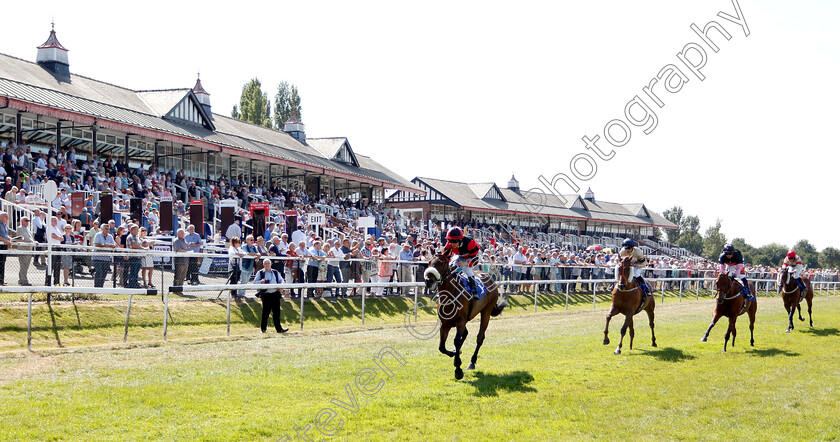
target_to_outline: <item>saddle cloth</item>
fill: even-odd
[[[474,278],[476,285],[477,292],[473,292],[470,287],[468,276],[462,272],[458,272],[458,277],[464,290],[472,295],[476,299],[480,299],[487,293],[487,289],[477,276]]]

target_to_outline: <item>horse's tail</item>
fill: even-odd
[[[505,307],[509,306],[508,305],[506,298],[504,295],[500,295],[500,296],[498,301],[494,307],[491,312],[491,317],[495,317],[500,315]]]

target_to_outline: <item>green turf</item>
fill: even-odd
[[[639,317],[634,349],[614,356],[615,345],[602,346],[605,303],[592,310],[591,297],[566,312],[560,298],[536,315],[526,298],[512,298],[513,308],[491,323],[476,371],[469,371],[461,382],[453,379],[452,359],[438,353],[436,339],[424,341],[413,338],[399,323],[395,300],[384,301],[377,315],[370,305],[367,330],[349,312],[345,319],[334,322],[314,316],[304,333],[259,336],[243,324],[239,338],[189,340],[141,345],[135,348],[78,348],[35,352],[7,352],[0,357],[0,404],[0,440],[29,439],[122,440],[126,439],[275,440],[294,433],[294,425],[313,424],[319,410],[330,407],[344,423],[333,438],[384,440],[539,440],[596,438],[661,440],[670,439],[831,440],[840,438],[838,391],[840,384],[840,297],[816,297],[813,330],[796,320],[796,330],[786,335],[786,317],[778,298],[760,298],[754,348],[745,347],[750,337],[744,316],[740,319],[737,347],[722,355],[724,325],[719,323],[706,344],[699,342],[712,314],[713,300],[668,299],[657,307],[657,348],[652,348],[646,320]],[[378,369],[373,357],[384,347],[394,348],[405,360],[405,366],[385,358],[394,378],[378,375],[383,384],[377,393],[365,396],[355,385],[355,376],[364,368]],[[60,328],[63,345],[105,340],[123,326],[119,308],[104,316],[114,316],[113,323],[91,331],[83,326],[72,339],[69,329]],[[206,303],[181,303],[179,317],[184,329],[224,332],[224,309],[216,324],[187,326],[189,311],[206,308],[213,312],[195,313],[198,323],[220,308]],[[359,405],[355,413],[330,404],[331,398],[350,403],[345,388],[349,384]],[[621,317],[610,327],[613,344],[617,343]],[[476,324],[465,346],[467,357],[473,351]],[[307,433],[315,440],[329,439],[312,427]],[[55,328],[45,326],[40,332],[48,336]],[[148,329],[160,332],[152,317]]]
[[[71,302],[65,298],[51,303],[39,302],[33,304],[33,324],[32,341],[33,349],[46,349],[121,343],[125,332],[125,320],[128,296],[110,296],[110,301],[97,300]],[[168,316],[167,339],[174,340],[218,337],[227,336],[227,316],[225,299],[214,301],[198,301],[172,296]],[[361,298],[332,302],[327,300],[305,301],[305,330],[339,329],[356,330],[362,323]],[[134,297],[130,318],[127,342],[136,344],[162,341],[163,337],[164,306],[159,297]],[[12,305],[0,305],[0,352],[26,349],[27,306],[23,302]],[[365,326],[372,327],[402,323],[405,312],[413,306],[413,298],[387,297],[383,298],[367,298],[365,308]],[[262,309],[261,302],[252,299],[246,302],[231,301],[231,336],[252,336],[258,330]],[[537,311],[555,311],[566,307],[565,294],[539,294]],[[300,301],[283,302],[283,324],[296,330],[300,329]],[[509,296],[510,307],[509,314],[534,313],[534,295]],[[591,292],[569,294],[569,310],[591,309],[593,300]],[[603,308],[609,301],[609,294],[599,291],[596,298],[599,308]],[[665,292],[665,303],[679,302],[679,292]],[[418,312],[418,320],[434,318],[434,310]],[[421,297],[419,301],[426,305],[430,305],[430,299]],[[695,292],[684,291],[686,299],[692,298]],[[712,292],[705,291],[700,294],[708,299]],[[39,296],[40,302],[46,298]]]

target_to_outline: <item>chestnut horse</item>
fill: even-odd
[[[754,339],[753,335],[754,325],[757,307],[757,299],[755,295],[752,301],[746,301],[742,291],[741,286],[725,273],[720,273],[715,284],[717,295],[717,303],[712,321],[704,336],[701,341],[706,342],[710,332],[716,323],[722,316],[726,316],[729,320],[729,327],[725,335],[724,350],[725,353],[730,335],[732,336],[732,346],[735,347],[736,327],[736,319],[747,311],[750,321],[749,327],[751,335],[750,345],[754,347]],[[756,293],[752,284],[750,284],[751,293]]]
[[[634,335],[633,316],[643,310],[647,312],[652,335],[652,346],[657,347],[654,331],[654,315],[655,301],[654,296],[647,296],[642,306],[642,288],[635,280],[630,278],[632,267],[630,263],[631,257],[625,257],[621,262],[617,270],[618,274],[618,282],[612,291],[612,303],[606,321],[603,344],[607,346],[610,342],[608,336],[609,324],[612,317],[620,313],[625,315],[625,322],[621,329],[621,338],[615,353],[620,355],[625,334],[628,328],[630,332],[630,342],[629,349],[632,350]]]
[[[503,296],[500,296],[498,287],[490,276],[484,273],[477,273],[476,277],[480,279],[487,289],[487,293],[480,299],[476,299],[462,287],[455,272],[450,270],[448,261],[443,255],[438,254],[430,261],[429,266],[424,273],[424,278],[426,285],[430,292],[438,291],[438,317],[441,322],[439,351],[450,357],[454,357],[455,377],[459,380],[463,378],[460,355],[462,346],[468,334],[466,324],[480,313],[481,315],[480,327],[476,341],[476,347],[467,370],[475,369],[477,356],[485,338],[485,332],[489,323],[490,317],[498,316],[507,304]],[[451,327],[456,327],[456,335],[454,339],[455,351],[446,350],[446,343]]]
[[[790,273],[788,267],[784,267],[779,274],[779,287],[785,308],[789,316],[789,326],[786,332],[789,332],[794,329],[793,321],[794,311],[798,310],[799,317],[800,321],[804,321],[801,311],[800,302],[805,299],[808,306],[809,322],[811,327],[813,327],[812,312],[813,289],[808,278],[802,278],[806,288],[804,294]]]

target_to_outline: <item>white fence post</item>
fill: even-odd
[[[300,325],[301,331],[303,331],[304,323],[304,298],[305,294],[303,289],[299,289],[300,299]],[[364,290],[363,292],[363,298],[364,296]]]
[[[230,334],[230,308],[231,296],[231,291],[228,291],[227,298],[226,306],[227,328],[227,335],[229,338]]]
[[[362,316],[362,325],[365,325],[366,317],[365,311],[366,305],[366,294],[364,290],[362,292],[362,302],[361,306],[362,310],[361,314]]]
[[[31,342],[32,320],[32,295],[31,291],[28,295],[28,308],[27,331],[27,347],[30,352],[31,350]]]
[[[164,319],[163,323],[164,325],[163,336],[163,340],[167,342],[168,322],[168,308],[169,292],[168,287],[161,287],[162,290],[165,290],[164,295]]]
[[[132,299],[133,295],[129,294],[127,310],[126,317],[125,325],[124,336],[123,342],[127,342],[127,337],[129,322]]]
[[[569,308],[569,286],[567,283],[566,285],[565,297],[566,301],[566,310],[570,309]]]

